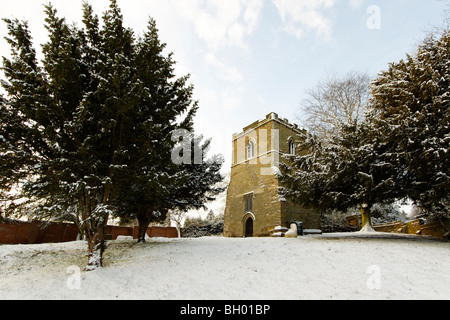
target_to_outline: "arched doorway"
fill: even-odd
[[[245,223],[245,237],[253,237],[253,219],[250,217],[249,216]]]

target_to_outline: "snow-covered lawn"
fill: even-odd
[[[425,240],[370,238],[362,238],[356,234],[350,238],[339,235],[325,237],[311,236],[294,239],[280,238],[261,238],[231,239],[219,237],[211,237],[196,239],[152,239],[146,244],[138,244],[131,240],[111,241],[105,255],[105,267],[92,272],[78,272],[86,263],[86,242],[76,242],[60,244],[0,246],[0,299],[163,299],[200,300],[205,299],[220,300],[225,299],[244,300],[309,299],[450,299],[450,244]]]

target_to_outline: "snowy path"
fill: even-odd
[[[81,272],[80,289],[69,289],[67,283],[77,286],[76,269],[66,269],[71,266],[84,267],[86,246],[85,242],[21,246],[0,246],[0,299],[212,299],[235,299],[239,300],[278,299],[450,299],[450,244],[425,240],[340,238],[303,237],[297,239],[271,238],[230,239],[218,237],[194,239],[154,239],[144,245],[128,241],[113,241],[105,254],[105,268],[89,273]]]

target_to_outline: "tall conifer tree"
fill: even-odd
[[[21,195],[30,200],[26,203],[34,205],[33,212],[40,217],[74,219],[88,240],[89,254],[88,271],[100,266],[105,248],[104,230],[110,216],[117,213],[117,198],[121,190],[134,185],[145,185],[144,189],[135,187],[134,197],[144,191],[138,208],[153,214],[164,195],[164,190],[175,181],[177,170],[165,170],[165,166],[171,167],[172,131],[179,128],[191,130],[198,104],[192,100],[193,86],[187,84],[189,77],[175,78],[172,54],[164,55],[165,45],[159,41],[154,20],[150,19],[147,32],[140,38],[136,38],[132,30],[124,26],[122,14],[115,0],[111,0],[110,7],[103,15],[103,26],[88,3],[83,3],[83,29],[68,24],[51,5],[45,6],[46,16],[45,24],[50,39],[43,46],[44,58],[40,67],[31,42],[31,36],[26,22],[7,20],[12,57],[2,61],[6,80],[1,82],[7,93],[1,100],[0,152],[2,156],[0,179],[5,192],[14,187],[20,187]]]
[[[440,32],[432,34],[421,43],[415,53],[409,55],[397,63],[390,64],[389,69],[380,73],[372,86],[372,103],[374,111],[373,122],[379,133],[378,137],[385,152],[386,160],[396,166],[399,170],[399,174],[395,178],[398,189],[402,191],[404,196],[412,199],[427,212],[430,216],[449,221],[450,195],[450,85],[450,30],[446,28]]]

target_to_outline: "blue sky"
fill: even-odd
[[[389,62],[395,62],[414,50],[416,44],[437,26],[441,26],[445,18],[444,11],[449,2],[437,0],[194,0],[118,0],[124,15],[125,23],[138,33],[145,30],[149,16],[156,19],[162,40],[178,62],[176,71],[180,76],[190,73],[200,107],[196,120],[196,132],[213,138],[212,152],[225,155],[224,172],[229,171],[231,154],[231,138],[233,133],[241,131],[243,127],[273,111],[293,122],[302,117],[299,106],[306,92],[329,74],[341,74],[351,71],[362,71],[374,76],[380,71],[386,69]],[[33,0],[1,0],[1,17],[14,17],[28,20],[37,49],[46,39],[42,1]],[[81,23],[81,1],[53,0],[52,3],[67,20]],[[7,32],[3,22],[0,27],[0,56],[8,56],[9,49],[3,39]],[[90,0],[99,16],[108,7],[109,0]]]

